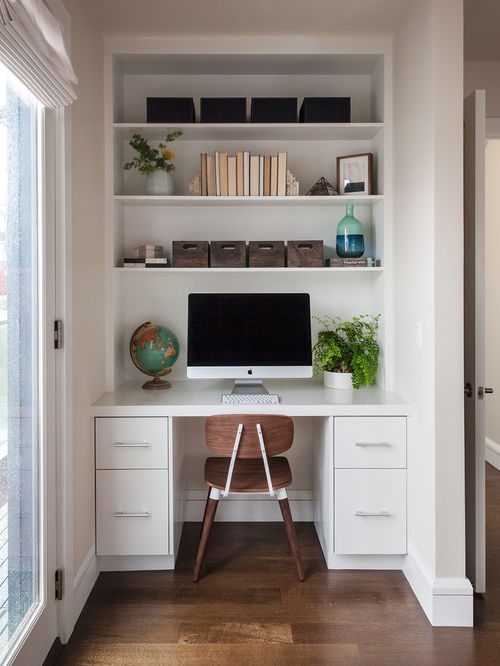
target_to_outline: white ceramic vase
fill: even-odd
[[[174,191],[174,187],[173,178],[170,172],[168,172],[163,169],[156,169],[156,170],[146,175],[146,194],[151,195],[172,195]]]
[[[352,380],[352,373],[345,373],[324,371],[324,384],[326,388],[341,389],[345,390],[348,389],[353,389]]]

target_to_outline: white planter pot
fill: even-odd
[[[172,195],[174,191],[174,187],[173,178],[170,172],[167,172],[163,169],[157,169],[154,171],[146,175],[146,194],[151,195]]]
[[[348,389],[353,390],[352,381],[352,373],[344,373],[324,371],[324,384],[326,388],[341,389],[345,390]]]

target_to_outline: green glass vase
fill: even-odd
[[[364,252],[364,240],[363,227],[360,221],[353,216],[353,204],[347,204],[346,209],[346,215],[342,218],[338,224],[337,229],[336,247],[337,255],[341,258],[357,258],[362,256]]]

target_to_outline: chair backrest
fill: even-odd
[[[216,453],[229,457],[232,453],[239,424],[243,424],[243,429],[238,450],[238,458],[262,458],[256,425],[260,423],[267,456],[270,457],[285,452],[290,448],[293,442],[294,427],[292,419],[286,415],[248,414],[222,414],[208,417],[205,424],[205,438],[207,446]]]

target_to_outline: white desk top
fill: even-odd
[[[91,406],[91,416],[206,416],[216,413],[283,413],[293,416],[363,416],[410,415],[410,406],[394,394],[373,386],[350,391],[325,388],[320,380],[314,379],[306,380],[265,380],[264,385],[270,393],[277,393],[280,397],[280,404],[268,405],[221,405],[221,393],[231,393],[233,380],[195,380],[171,381],[172,388],[161,391],[149,391],[142,389],[142,381],[126,382],[115,391],[106,393]]]

